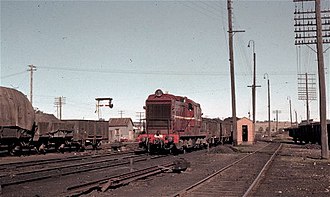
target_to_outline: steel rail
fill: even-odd
[[[88,165],[92,164],[101,163],[112,161],[120,160],[133,157],[137,157],[136,155],[132,155],[130,156],[126,156],[119,158],[104,159],[102,160],[96,161],[92,161],[81,163],[65,165],[61,166],[45,168],[42,169],[32,170],[25,171],[11,174],[10,175],[10,176],[14,176],[28,174],[38,173],[48,171],[55,170],[59,170],[65,168],[79,167],[84,165]],[[0,178],[8,176],[10,174],[4,174],[6,175],[0,175]],[[120,156],[118,155],[112,155],[115,156]]]
[[[96,170],[123,165],[129,164],[131,162],[129,161],[120,161],[124,159],[113,159],[113,161],[117,161],[119,163],[109,163],[106,161],[103,161],[104,164],[106,162],[106,164],[101,166],[90,166],[90,164],[95,164],[95,162],[88,162],[88,164],[84,164],[86,168],[82,168],[82,164],[76,164],[70,167],[77,167],[77,169],[73,170],[69,170],[67,166],[58,167],[54,169],[48,170],[50,169],[41,170],[44,172],[48,172],[48,174],[42,174],[39,176],[29,176],[25,179],[22,177],[17,180],[12,179],[12,177],[6,181],[5,181],[1,183],[0,181],[0,187],[6,187],[11,185],[15,185],[27,182],[35,181],[54,177],[55,176],[62,176],[84,172]],[[143,158],[139,158],[133,162],[137,162],[144,161],[150,159],[155,159],[164,156],[158,156],[151,158],[147,157]],[[37,174],[40,171],[35,171],[33,172]],[[17,179],[18,176],[16,174],[15,178]],[[51,170],[53,170],[53,173],[50,173]],[[63,170],[64,172],[59,171],[59,170]]]
[[[253,152],[252,152],[245,156],[224,167],[212,174],[194,184],[174,194],[173,197],[178,197],[186,195],[190,192],[196,189],[201,186],[207,181],[211,179],[222,172],[223,172],[228,169],[244,160],[249,157],[257,153],[271,145],[272,144],[269,144],[265,146]]]
[[[161,173],[168,169],[170,167],[176,165],[173,163],[167,163],[160,166],[158,165],[127,173],[125,173],[111,177],[101,179],[78,185],[75,185],[67,188],[68,193],[64,194],[67,196],[78,196],[89,193],[90,192],[94,190],[99,190],[103,192],[110,188],[116,188],[121,186],[126,185],[133,181],[151,176],[156,174]]]
[[[0,164],[0,170],[5,170],[9,168],[11,169],[16,168],[27,167],[36,165],[52,163],[57,162],[66,162],[70,161],[81,160],[91,158],[95,158],[107,156],[113,156],[129,154],[134,153],[133,151],[129,151],[131,152],[112,153],[105,154],[89,155],[81,155],[71,156],[63,158],[42,159],[40,160],[23,161],[19,162],[12,162]]]
[[[282,144],[280,144],[280,145],[274,153],[273,153],[271,157],[264,166],[254,181],[250,186],[243,196],[244,197],[246,197],[251,194],[251,193],[256,186],[260,181],[262,177],[263,174],[265,174],[265,172],[269,169],[270,165],[274,160],[275,157],[281,149],[282,148]]]

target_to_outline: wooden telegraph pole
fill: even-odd
[[[251,86],[247,86],[252,88],[252,115],[253,127],[253,131],[255,131],[256,113],[256,89],[257,87],[261,87],[260,85],[256,85],[256,57],[255,46],[255,42],[254,40],[250,40],[248,43],[248,47],[250,47],[250,43],[252,43],[253,53],[253,84]]]
[[[317,27],[317,54],[318,64],[319,84],[320,106],[320,117],[321,135],[322,137],[321,142],[322,146],[321,151],[322,158],[327,159],[329,159],[328,134],[327,131],[326,106],[326,87],[325,82],[324,65],[323,48],[322,29],[321,8],[321,1],[319,0],[315,0],[316,21]]]
[[[228,23],[229,43],[229,56],[230,66],[231,86],[231,93],[232,107],[232,111],[233,131],[233,141],[234,145],[237,145],[237,125],[236,108],[236,104],[235,87],[234,62],[233,43],[233,39],[234,33],[239,32],[245,32],[244,30],[238,31],[233,31],[232,26],[232,0],[227,0],[228,18]]]
[[[62,108],[65,103],[66,105],[65,101],[66,97],[60,96],[62,97],[56,97],[55,100],[54,104],[57,109],[57,116],[61,121],[62,119]]]
[[[33,106],[33,72],[36,71],[36,66],[32,65],[28,65],[29,69],[27,71],[31,72],[30,73],[30,101]]]
[[[329,14],[330,10],[322,10],[323,17],[321,14],[321,1],[319,0],[312,1],[308,0],[294,0],[294,2],[299,2],[302,4],[306,1],[310,2],[314,2],[315,10],[303,10],[303,8],[300,10],[295,9],[295,26],[296,40],[295,45],[305,45],[316,44],[318,65],[319,89],[319,95],[320,99],[319,104],[320,119],[321,133],[321,155],[323,159],[329,159],[329,149],[328,140],[326,112],[326,89],[324,67],[323,47],[323,43],[330,43],[330,39],[323,39],[323,37],[329,38],[330,24],[326,18],[327,16],[324,14]],[[324,32],[324,37],[321,33]],[[321,22],[323,18],[323,23]]]

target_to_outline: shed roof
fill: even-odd
[[[132,118],[110,118],[109,123],[109,127],[122,126],[128,126],[131,121],[132,126],[133,125],[134,125],[131,119]]]
[[[250,118],[245,117],[237,119],[237,121],[241,121],[246,120],[250,122],[252,122],[252,120],[248,119]]]

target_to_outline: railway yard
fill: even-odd
[[[294,7],[285,1],[234,2],[227,0],[227,5],[221,1],[108,1],[92,2],[68,1],[25,1],[19,2],[1,1],[4,35],[2,51],[0,97],[0,197],[117,196],[130,197],[161,196],[178,197],[237,196],[330,197],[330,123],[327,106],[328,62],[324,60],[328,48],[322,46],[330,43],[329,2],[322,6],[320,0],[294,0]],[[26,69],[21,68],[27,61],[36,62],[28,65],[30,79],[28,96]],[[294,38],[285,35],[292,31],[292,21],[286,20],[294,14]],[[246,45],[253,51],[252,62],[248,62]],[[258,64],[255,47],[262,51]],[[219,30],[224,32],[226,42],[222,42]],[[245,43],[247,36],[259,38],[257,42],[251,39]],[[297,74],[291,66],[297,63]],[[228,22],[223,21],[227,10]],[[252,90],[251,100],[247,88]],[[239,56],[236,66],[233,60]],[[292,94],[298,90],[298,98]],[[317,57],[317,68],[313,62]],[[67,103],[63,115],[62,107]],[[244,37],[237,33],[246,33]],[[296,48],[291,48],[294,41]]]
[[[67,152],[63,154],[51,153],[44,155],[15,156],[1,157],[0,172],[1,179],[0,183],[2,196],[133,196],[330,196],[330,161],[320,159],[320,147],[316,145],[301,145],[292,143],[287,134],[283,134],[279,138],[275,138],[271,141],[259,141],[252,145],[241,145],[237,146],[223,145],[177,155],[162,155],[134,154],[133,150],[136,144],[132,144],[123,151],[112,151],[103,145],[100,150],[93,150],[82,152]]]

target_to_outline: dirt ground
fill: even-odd
[[[330,160],[324,160],[320,158],[321,153],[319,145],[310,145],[284,144],[282,150],[275,160],[267,174],[265,179],[261,181],[257,193],[256,191],[253,196],[316,196],[330,196]]]

